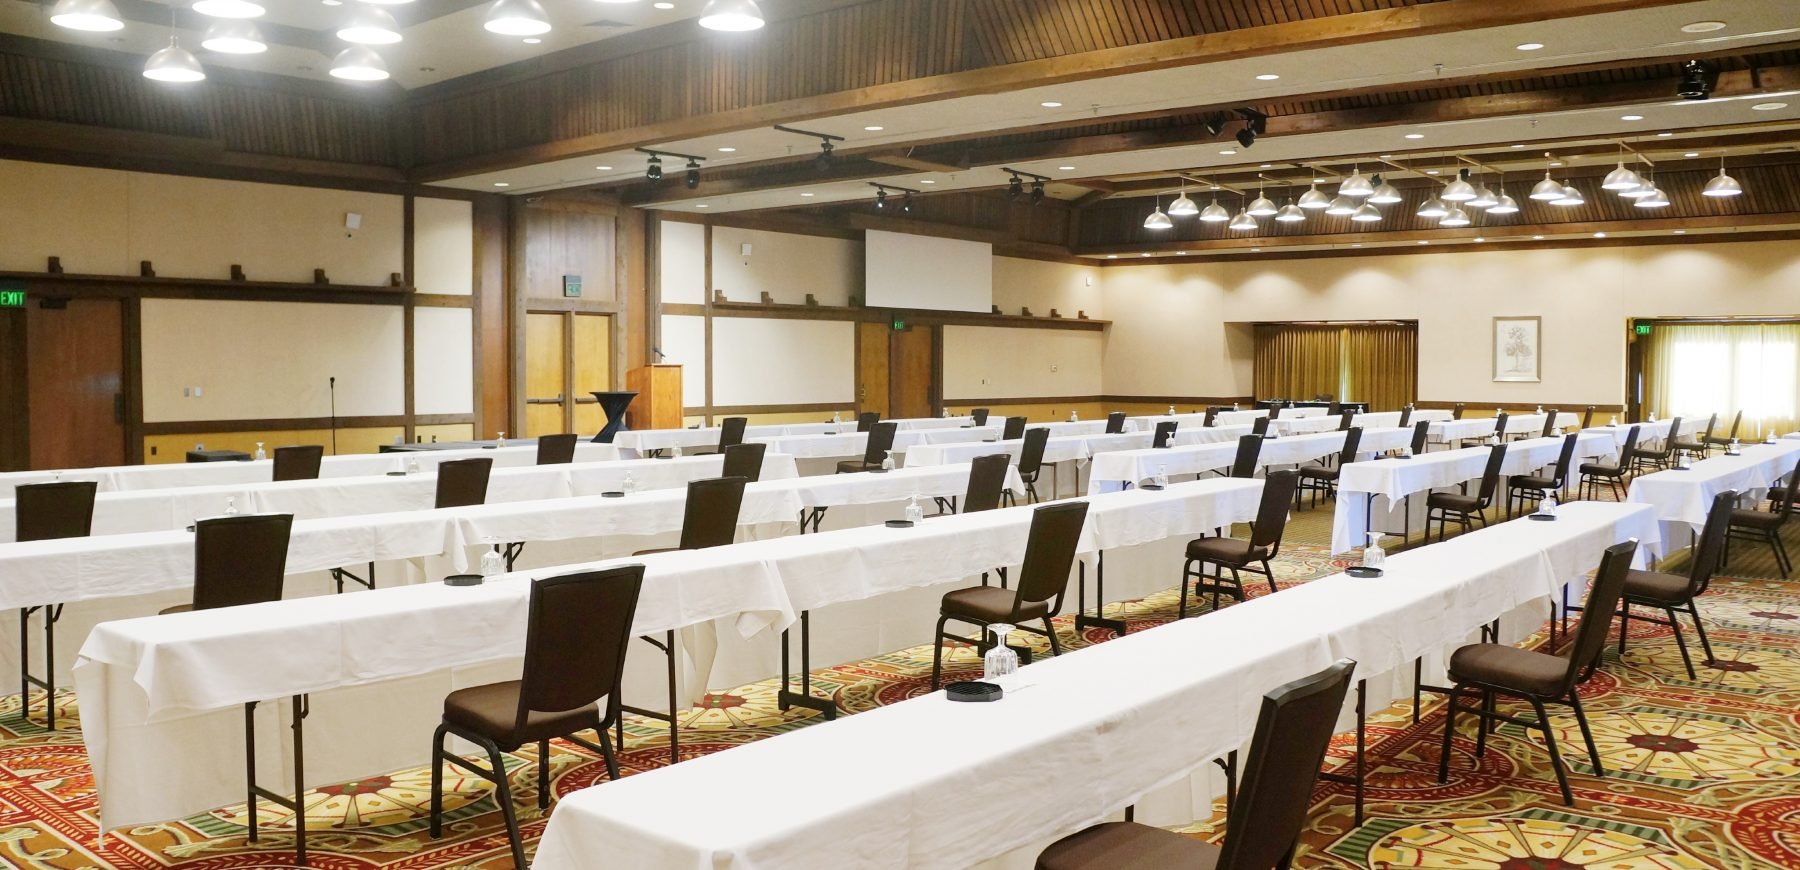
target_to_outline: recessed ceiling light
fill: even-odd
[[[1238,152],[1234,149],[1221,149],[1219,154],[1227,156],[1235,155]]]
[[[1687,230],[1676,229],[1678,230],[1673,230],[1673,234],[1686,234]]]
[[[1266,169],[1273,168],[1274,165],[1270,163],[1264,163],[1260,164],[1259,168]]]
[[[1426,240],[1421,240],[1416,243],[1422,245],[1427,245],[1431,243]]]
[[[936,183],[936,181],[932,179],[923,179],[918,183],[925,185],[931,185]]]
[[[1116,255],[1107,255],[1106,259],[1116,259],[1119,257]]]
[[[1428,169],[1425,174],[1432,175],[1439,175],[1441,170],[1434,169]]]
[[[1700,156],[1698,152],[1694,152],[1690,151],[1684,153],[1684,157],[1691,158],[1696,158]]]
[[[1153,255],[1148,252],[1140,253],[1140,257],[1148,258]]]
[[[1621,120],[1630,122],[1635,121],[1640,121],[1644,119],[1644,115],[1634,114],[1627,114],[1622,116],[1621,115]]]
[[[611,171],[613,167],[609,165],[599,165],[594,168],[599,171]]]
[[[1656,135],[1661,138],[1666,138],[1671,137],[1674,135],[1672,131],[1663,131],[1665,132],[1660,132]]]
[[[1712,32],[1723,29],[1727,26],[1726,22],[1714,20],[1708,20],[1690,23],[1685,25],[1680,28],[1683,32],[1694,34]]]
[[[1175,253],[1181,256],[1185,256],[1190,252],[1186,251],[1179,251]]]
[[[1264,81],[1273,81],[1279,79],[1281,75],[1269,73],[1260,74],[1255,77],[1257,80]]]
[[[1595,232],[1593,235],[1594,238],[1601,239],[1606,238],[1607,234],[1604,232]]]
[[[1533,238],[1535,240],[1543,240],[1545,237],[1542,235],[1534,235]]]
[[[522,39],[525,44],[534,45],[542,43],[542,39],[535,37],[530,37]]]
[[[494,187],[501,188],[509,187],[511,185],[507,182],[494,182],[493,185]]]
[[[1526,146],[1522,143],[1512,144],[1511,147],[1513,149],[1522,149]]]
[[[1560,167],[1565,164],[1561,161],[1553,161],[1548,164],[1552,167]]]
[[[1516,49],[1522,51],[1535,51],[1544,48],[1544,44],[1535,42],[1527,42],[1516,45]]]
[[[1484,237],[1476,237],[1471,241],[1479,243],[1486,241]]]
[[[1056,168],[1060,171],[1075,171],[1077,167],[1073,166],[1060,166]]]
[[[342,5],[342,0],[322,0],[322,4],[328,6],[338,6]]]
[[[1424,139],[1424,133],[1409,133],[1404,135],[1404,138],[1412,140]]]
[[[675,4],[670,2],[658,2],[653,3],[653,7],[660,10],[669,10],[675,8]]]
[[[1056,101],[1044,101],[1040,103],[1040,107],[1053,109],[1062,107],[1063,103]]]
[[[1353,243],[1352,242],[1351,247],[1355,248],[1359,248],[1362,247],[1362,243]]]
[[[717,149],[720,153],[732,153],[738,150],[734,147],[724,146]]]
[[[885,130],[884,126],[878,125],[867,125],[862,128],[867,132],[879,132]]]
[[[1751,108],[1758,111],[1772,111],[1787,108],[1788,103],[1782,102],[1767,102],[1753,105]]]
[[[811,192],[803,192],[798,195],[807,198],[813,197],[816,195]]]
[[[1251,252],[1260,252],[1263,250],[1260,248],[1253,248],[1252,247]]]

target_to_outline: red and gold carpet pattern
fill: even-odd
[[[1800,584],[1745,575],[1768,574],[1768,561],[1746,551],[1702,603],[1718,661],[1688,679],[1668,629],[1634,621],[1630,647],[1622,660],[1609,651],[1604,669],[1581,692],[1610,774],[1593,778],[1572,718],[1555,721],[1576,790],[1577,807],[1562,805],[1540,738],[1513,726],[1502,727],[1479,762],[1473,755],[1474,728],[1465,716],[1447,785],[1435,781],[1442,721],[1433,700],[1417,725],[1404,704],[1373,715],[1369,815],[1354,828],[1347,786],[1320,785],[1297,867],[1474,870],[1650,870],[1800,868]],[[59,694],[58,732],[43,731],[43,696],[37,696],[30,726],[20,722],[16,695],[0,701],[0,866],[43,868],[253,868],[290,866],[293,816],[262,803],[260,843],[247,844],[243,806],[120,831],[97,843],[93,784],[76,724],[73,695]],[[326,868],[496,868],[512,866],[490,786],[479,778],[446,774],[448,820],[443,840],[427,835],[430,773],[422,767],[315,789],[305,799],[311,865]],[[710,696],[684,718],[683,755],[715,752],[819,721],[810,711],[779,712],[771,681]],[[932,651],[923,646],[820,671],[813,684],[853,714],[927,692]],[[1277,567],[1283,585],[1299,584],[1343,567],[1314,544],[1329,508],[1300,514]],[[568,744],[553,745],[551,788],[559,795],[600,783],[605,771],[599,760]],[[536,809],[536,757],[528,748],[507,761],[530,849],[546,821]],[[622,762],[626,775],[666,764],[665,733],[659,723],[632,721]],[[1112,607],[1137,631],[1174,618],[1175,592]],[[1077,633],[1065,619],[1061,633],[1070,647],[1106,641],[1106,631]],[[955,672],[976,673],[980,664],[967,648],[951,657]],[[229,752],[218,760],[168,759],[169,764],[238,763]],[[1347,734],[1334,754],[1339,764],[1349,759]],[[1190,827],[1195,836],[1214,835],[1211,822]]]

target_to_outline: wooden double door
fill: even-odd
[[[912,325],[896,331],[887,323],[858,323],[857,344],[857,406],[860,412],[879,412],[883,418],[914,418],[935,416],[941,406],[941,327],[933,325]]]
[[[0,310],[0,418],[0,470],[45,469],[119,465],[126,463],[126,347],[125,302],[118,299],[32,299],[25,308]]]
[[[604,415],[591,392],[613,390],[611,373],[612,345],[612,316],[569,312],[530,312],[526,319],[525,378],[526,400],[524,437],[570,432],[592,436],[605,424]]]

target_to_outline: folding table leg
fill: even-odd
[[[1354,757],[1354,773],[1321,772],[1320,778],[1329,781],[1353,785],[1354,800],[1354,826],[1360,827],[1364,821],[1366,760],[1366,678],[1357,682],[1356,721],[1356,747]]]
[[[801,653],[801,670],[800,689],[798,693],[790,691],[790,659],[789,630],[783,630],[781,638],[781,686],[778,692],[778,708],[784,712],[795,706],[822,712],[827,721],[835,720],[838,707],[832,699],[816,697],[810,692],[810,611],[803,611],[800,615]]]
[[[309,695],[295,695],[291,697],[292,710],[294,790],[291,798],[261,787],[257,784],[254,715],[258,702],[249,702],[244,705],[246,737],[247,785],[248,796],[246,810],[248,824],[247,841],[253,843],[258,841],[258,798],[264,799],[290,810],[294,816],[296,865],[303,867],[307,866],[304,794],[304,754],[303,749],[304,719],[310,714]]]
[[[1096,596],[1095,607],[1091,616],[1085,611],[1085,591],[1086,579],[1085,562],[1078,562],[1078,599],[1075,619],[1076,629],[1081,630],[1091,627],[1103,628],[1114,632],[1116,636],[1123,636],[1128,631],[1125,620],[1103,617],[1104,595],[1104,552],[1098,552],[1096,556],[1096,567],[1095,578]]]
[[[54,732],[56,725],[55,696],[55,656],[54,652],[55,626],[60,617],[63,608],[60,604],[20,609],[20,642],[21,646],[20,665],[20,720],[29,722],[29,703],[32,686],[36,686],[46,691],[46,729]],[[29,619],[31,614],[40,610],[44,613],[45,673],[41,679],[31,674],[29,668]]]
[[[671,765],[679,762],[678,692],[676,664],[675,630],[668,630],[663,640],[659,641],[648,636],[640,636],[640,639],[659,649],[665,654],[667,667],[668,713],[661,713],[643,708],[621,704],[621,710],[645,717],[667,722],[669,727]],[[624,748],[624,735],[622,721],[617,726],[620,750]]]

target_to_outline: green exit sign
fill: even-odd
[[[24,308],[26,303],[26,292],[22,290],[0,290],[0,308]]]
[[[1635,334],[1642,336],[1649,336],[1652,332],[1652,324],[1637,324],[1635,327]]]
[[[581,296],[582,288],[582,279],[580,275],[563,275],[563,290],[565,298],[577,298]]]
[[[892,329],[895,331],[903,331],[908,327],[905,320],[896,318],[892,323]]]

